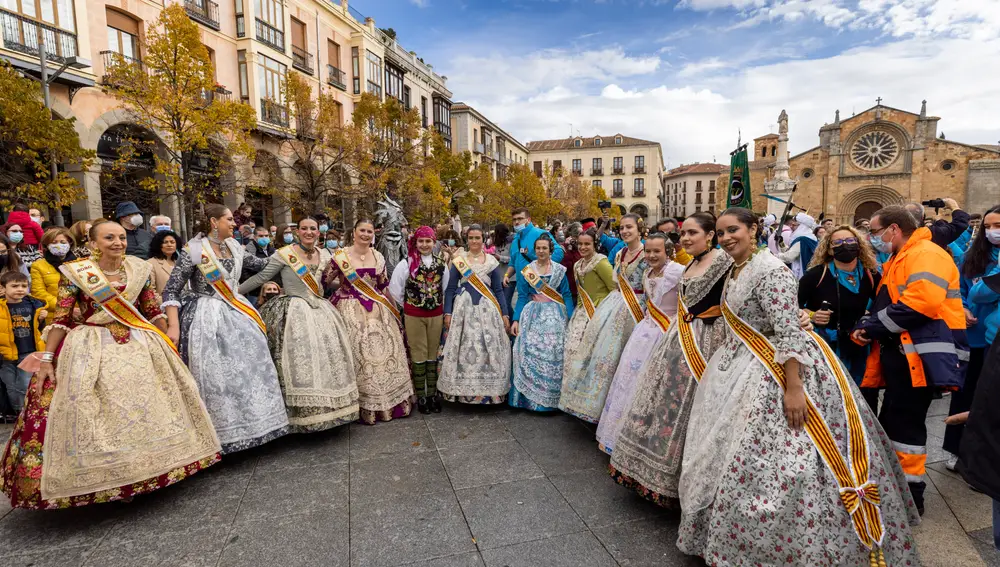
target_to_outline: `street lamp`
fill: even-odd
[[[50,75],[48,71],[45,40],[41,26],[38,26],[38,46],[40,66],[40,81],[42,85],[44,105],[51,117],[51,110],[49,84],[57,78],[68,68],[82,69],[91,67],[91,62],[87,59],[75,55],[65,58],[62,66]],[[56,226],[64,226],[64,220],[62,215],[61,206],[57,206],[54,211],[53,222]],[[55,182],[58,175],[58,165],[53,158],[51,165],[51,182]],[[56,203],[60,202],[57,194]]]

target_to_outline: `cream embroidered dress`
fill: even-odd
[[[24,407],[0,461],[0,487],[15,507],[43,509],[86,505],[129,498],[173,484],[218,461],[220,445],[193,376],[163,336],[154,332],[132,328],[116,321],[66,275],[76,262],[64,264],[51,328],[67,329],[55,367],[56,383],[47,380],[38,391],[37,376],[33,377]],[[139,258],[125,256],[125,282],[110,284],[151,323],[162,318],[148,264]],[[84,322],[77,322],[72,313],[79,307]]]
[[[326,249],[317,249],[318,263],[311,267],[295,248],[273,254],[262,271],[239,286],[241,295],[253,291],[280,273],[285,295],[270,300],[259,310],[267,328],[268,342],[280,381],[291,431],[300,433],[320,431],[355,421],[359,418],[358,393],[351,342],[342,316],[331,304],[302,281],[286,260],[286,256],[305,268],[318,286],[333,256]]]
[[[695,397],[687,433],[680,483],[681,521],[677,546],[685,553],[701,556],[718,567],[761,565],[807,565],[813,567],[868,567],[874,563],[869,550],[861,543],[846,504],[857,496],[852,487],[844,500],[836,478],[805,429],[791,430],[784,415],[784,390],[739,337],[730,330],[709,360]],[[850,468],[858,461],[848,446],[866,440],[867,472],[862,476],[877,489],[876,505],[884,533],[881,544],[884,566],[921,565],[909,526],[920,521],[893,447],[844,366],[834,357],[860,419],[857,438],[848,425],[846,404],[833,369],[823,357],[819,344],[798,326],[797,281],[790,270],[768,251],[759,251],[727,287],[723,300],[744,323],[765,337],[774,348],[773,361],[780,365],[793,358],[800,362],[800,375],[807,396],[825,423],[838,453],[851,457]]]
[[[567,327],[564,359],[568,361],[574,357],[579,349],[583,346],[583,338],[592,317],[585,306],[583,295],[579,291],[579,287],[587,294],[594,307],[600,306],[616,286],[614,271],[606,256],[602,254],[596,253],[588,259],[579,259],[573,266],[575,281],[578,289],[573,291],[578,292],[576,309]]]

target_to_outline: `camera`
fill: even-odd
[[[604,210],[609,209],[613,206],[610,200],[602,200],[597,203],[599,204],[598,205],[599,209]]]
[[[938,198],[929,200],[925,201],[922,201],[922,205],[926,207],[937,209],[945,208],[947,206],[943,199]]]

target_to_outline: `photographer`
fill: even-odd
[[[687,265],[693,258],[679,244],[680,239],[679,224],[677,220],[668,217],[660,220],[656,224],[652,233],[661,233],[666,235],[670,240],[674,246],[674,261],[682,265]]]
[[[921,203],[909,203],[905,205],[906,210],[913,216],[919,226],[925,217],[925,207],[934,208],[935,212],[933,223],[928,227],[931,233],[931,241],[941,247],[945,248],[960,237],[968,228],[970,223],[970,215],[959,208],[957,202],[951,198],[926,200]],[[944,218],[950,211],[951,221]],[[938,213],[943,208],[944,214]]]

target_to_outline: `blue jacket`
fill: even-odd
[[[971,244],[972,236],[972,229],[970,226],[954,241],[947,245],[955,260],[956,265],[961,266],[964,260],[965,254]]]
[[[995,341],[1000,323],[1000,290],[994,289],[989,286],[980,278],[970,285],[967,297],[965,291],[965,280],[963,277],[963,301],[979,322],[969,330],[969,337],[970,345],[974,347],[983,347],[991,345]],[[1000,276],[1000,266],[993,262],[986,272],[986,276]],[[978,339],[980,344],[973,343],[974,336]],[[975,329],[978,336],[974,335],[973,335]]]
[[[515,233],[510,249],[510,265],[514,269],[518,282],[522,280],[521,270],[537,258],[534,249],[536,240],[543,234],[549,234],[551,239],[552,235],[547,231],[529,223],[524,229],[519,232]],[[558,263],[563,259],[565,251],[557,242],[552,254],[552,260]]]
[[[517,288],[518,298],[513,311],[513,321],[519,321],[522,311],[530,302],[532,297],[535,293],[534,289],[522,278],[518,272]],[[562,297],[566,308],[567,321],[571,318],[574,310],[574,303],[572,294],[567,277],[563,277],[559,285],[555,288]]]

